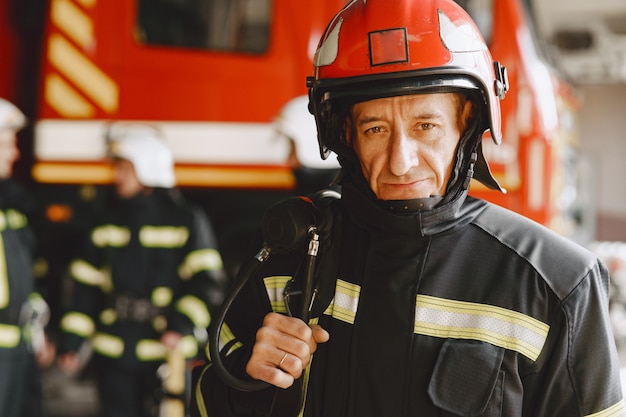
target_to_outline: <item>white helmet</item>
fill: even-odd
[[[0,98],[0,129],[8,129],[18,131],[24,127],[27,122],[26,116],[14,105],[10,102],[4,99]]]
[[[174,161],[171,152],[164,142],[161,132],[156,128],[150,125],[126,123],[115,123],[110,126],[107,135],[108,145],[110,156],[127,160],[132,163],[139,181],[143,186],[150,187],[172,188],[175,184]]]
[[[309,112],[308,107],[309,100],[307,95],[297,97],[289,101],[281,110],[274,120],[274,129],[281,135],[294,141],[295,150],[298,160],[304,167],[320,169],[334,169],[341,168],[336,158],[330,157],[324,160],[321,155],[319,145],[317,138],[317,130],[314,116]]]

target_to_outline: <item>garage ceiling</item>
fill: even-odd
[[[554,60],[555,64],[574,82],[581,84],[603,84],[626,83],[626,0],[530,0],[538,31],[547,44],[547,50]]]

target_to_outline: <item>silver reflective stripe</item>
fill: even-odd
[[[518,352],[532,360],[536,360],[540,353],[546,340],[549,329],[548,325],[521,313],[499,307],[477,303],[449,300],[423,295],[417,295],[415,313],[415,333],[436,337],[447,338],[468,339],[482,341],[507,349]]]
[[[187,241],[189,234],[188,228],[182,226],[178,227],[174,226],[142,226],[139,232],[139,241],[144,247],[173,248],[183,247]]]
[[[127,245],[130,240],[130,230],[126,227],[111,225],[103,225],[93,229],[91,236],[93,242],[95,246],[100,247],[110,246],[111,247],[122,247]]]
[[[190,278],[197,273],[201,271],[217,271],[223,269],[223,264],[220,253],[214,249],[201,249],[189,253],[179,268],[179,275],[185,280]]]
[[[273,311],[279,313],[285,313],[287,312],[284,300],[284,291],[286,286],[293,277],[287,276],[272,276],[264,278],[264,283],[271,306]]]
[[[621,401],[606,409],[599,412],[587,415],[584,417],[622,417],[626,415],[626,406],[624,400]]]
[[[360,290],[360,286],[338,279],[337,279],[334,299],[324,313],[324,314],[333,316],[332,317],[350,324],[354,324],[359,302]]]
[[[16,347],[19,343],[21,335],[20,327],[14,325],[10,325],[0,324],[0,347],[5,348],[11,348]]]

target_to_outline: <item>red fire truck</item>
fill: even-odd
[[[55,250],[67,250],[73,231],[79,229],[84,206],[96,201],[99,190],[111,182],[111,170],[105,159],[104,135],[109,121],[147,121],[160,126],[175,156],[178,185],[200,200],[210,213],[224,246],[240,249],[236,236],[247,237],[266,206],[294,188],[294,179],[287,164],[288,146],[275,138],[270,123],[282,105],[295,96],[306,93],[305,79],[312,71],[312,55],[325,25],[346,0],[295,1],[291,0],[208,0],[200,1],[148,0],[48,0],[45,9],[36,8],[43,2],[27,0],[0,0],[0,94],[24,109],[32,122],[24,133],[22,173],[45,202],[51,233],[46,234]],[[571,228],[564,191],[570,186],[564,173],[576,141],[575,117],[577,105],[572,92],[540,57],[523,0],[459,0],[479,24],[496,58],[507,67],[512,87],[502,104],[504,141],[500,148],[484,142],[494,173],[508,192],[505,196],[473,185],[471,193],[510,208],[567,234]]]

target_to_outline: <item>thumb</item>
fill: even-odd
[[[324,343],[328,341],[330,337],[330,334],[324,329],[319,325],[311,325],[312,333],[314,340],[318,343]]]

